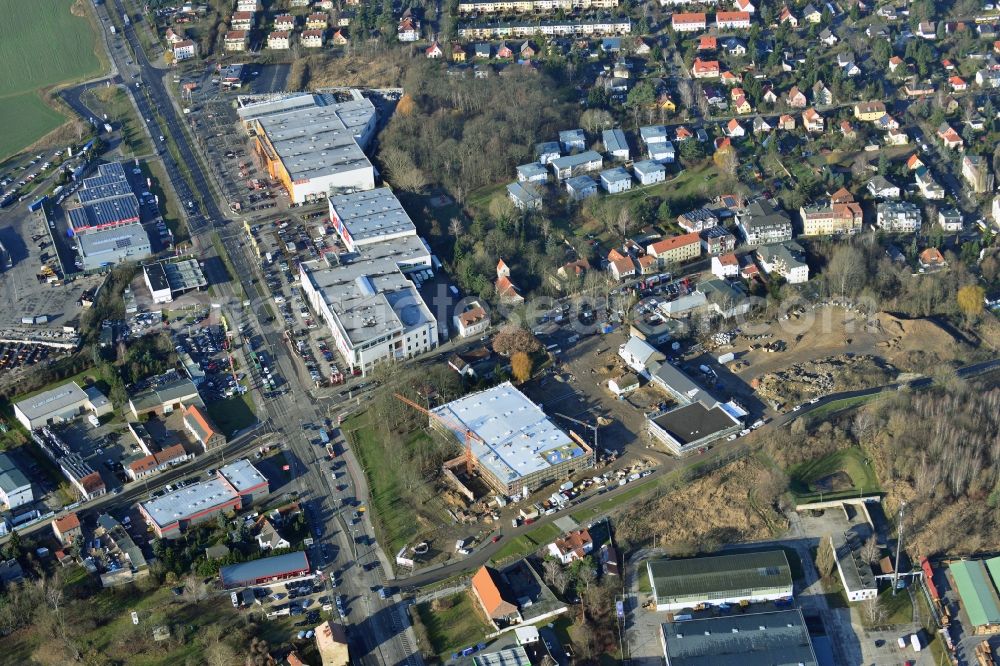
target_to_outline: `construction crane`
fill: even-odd
[[[397,393],[395,396],[398,400],[434,419],[453,432],[464,432],[465,459],[467,475],[471,478],[474,469],[475,461],[472,451],[472,441],[477,440],[485,445],[485,441],[470,429],[459,423],[435,413],[402,395]]]
[[[594,450],[596,455],[598,448],[598,425],[592,425],[569,416],[559,413],[553,413],[553,414],[571,422],[575,423],[593,431],[594,439]]]

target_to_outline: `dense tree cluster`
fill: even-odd
[[[566,99],[559,85],[546,73],[510,68],[501,75],[484,78],[450,77],[435,62],[421,62],[409,67],[403,87],[413,97],[412,113],[394,115],[381,137],[381,145],[401,151],[428,182],[440,183],[461,200],[474,189],[510,179],[515,166],[533,160],[533,145],[547,138],[554,140],[560,130],[575,126],[576,110]]]

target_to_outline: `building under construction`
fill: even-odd
[[[507,496],[533,491],[550,482],[567,478],[579,470],[594,467],[595,451],[576,433],[571,431],[567,434],[552,423],[539,406],[508,382],[483,391],[471,394],[430,411],[430,425],[441,432],[449,432],[466,447],[466,454],[458,460],[468,459],[469,464],[492,490]]]

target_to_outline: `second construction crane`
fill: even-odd
[[[435,413],[410,399],[398,393],[394,396],[405,404],[427,415],[429,418],[434,420],[453,432],[460,433],[464,433],[464,444],[465,450],[464,455],[467,475],[471,477],[475,467],[475,457],[472,451],[472,441],[475,440],[485,444],[481,437],[463,424]]]

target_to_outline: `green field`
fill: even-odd
[[[72,13],[73,0],[0,0],[0,82],[0,122],[5,129],[0,135],[0,160],[28,146],[61,124],[65,118],[44,104],[39,94],[40,89],[97,75],[102,67],[96,52],[96,37],[89,18],[82,14],[82,4]]]
[[[864,451],[856,447],[850,447],[833,453],[818,459],[800,464],[789,470],[790,488],[798,503],[842,499],[880,492],[878,481],[870,465],[866,464]]]
[[[406,459],[400,460],[392,450],[401,445],[406,451],[413,451],[433,445],[430,436],[424,431],[415,431],[386,442],[381,433],[371,424],[369,411],[343,422],[342,430],[348,438],[352,449],[364,469],[368,483],[375,524],[381,542],[388,545],[387,551],[395,553],[405,545],[410,544],[428,528],[435,528],[443,524],[446,518],[439,502],[434,501],[432,485],[424,483],[415,485],[407,482],[399,467],[408,463]]]
[[[432,651],[443,659],[447,659],[453,652],[478,643],[492,630],[482,617],[482,611],[476,607],[471,592],[465,591],[435,602],[417,605],[417,613],[426,630],[431,643]]]

